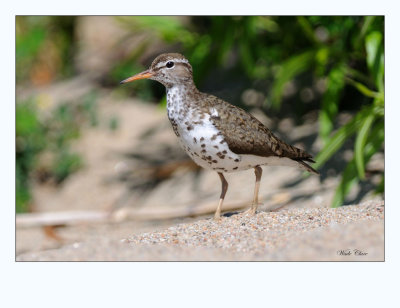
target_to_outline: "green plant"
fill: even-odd
[[[81,157],[77,154],[71,153],[69,149],[65,147],[58,153],[52,167],[52,173],[58,183],[63,181],[71,174],[79,169],[82,165],[82,161]]]
[[[325,145],[315,159],[317,163],[313,167],[320,168],[328,160],[344,145],[345,141],[355,136],[354,149],[354,156],[342,173],[342,177],[332,202],[333,208],[342,205],[346,196],[354,184],[361,180],[365,180],[365,168],[372,155],[383,149],[384,135],[384,62],[383,39],[383,17],[368,16],[358,20],[354,18],[344,18],[342,28],[335,22],[328,22],[320,17],[298,17],[298,21],[312,45],[311,49],[291,57],[283,63],[272,88],[273,97],[272,98],[273,106],[280,107],[283,84],[297,75],[314,67],[315,75],[326,75],[326,88],[319,113],[320,129],[320,136]],[[336,118],[347,86],[353,87],[363,96],[361,108],[347,124],[340,128],[333,134]],[[324,24],[333,38],[328,44],[321,44],[315,36],[313,30],[317,24]],[[382,192],[383,184],[379,186]]]
[[[26,212],[29,207],[29,203],[31,199],[30,186],[30,171],[35,166],[37,159],[37,155],[45,148],[46,142],[44,135],[44,129],[39,120],[37,111],[32,101],[28,101],[21,104],[16,104],[16,212]]]
[[[384,139],[384,64],[383,37],[381,32],[377,31],[372,31],[365,36],[365,40],[366,60],[369,71],[369,75],[365,76],[360,72],[350,68],[345,72],[347,73],[344,79],[347,83],[356,88],[360,93],[369,98],[372,102],[361,109],[347,124],[342,127],[327,141],[325,146],[316,158],[317,164],[315,165],[317,168],[321,166],[338,151],[345,141],[354,135],[356,135],[354,146],[354,157],[348,164],[342,175],[342,178],[335,194],[332,204],[333,207],[340,206],[353,185],[359,180],[365,180],[365,168],[372,155],[382,150]],[[331,125],[332,118],[321,118],[321,125]],[[373,89],[356,79],[361,79],[375,85]],[[382,183],[377,191],[383,192],[383,176]],[[371,19],[366,18],[365,23],[370,25]],[[327,112],[323,108],[320,113]],[[356,42],[360,42],[361,38]]]
[[[73,70],[73,61],[69,61],[74,50],[75,45],[73,37],[74,33],[75,17],[69,16],[16,16],[16,78],[17,82],[24,82],[28,80],[35,84],[46,84],[59,77],[65,77],[70,76]]]
[[[84,96],[78,103],[68,102],[58,105],[52,110],[48,116],[40,116],[37,102],[33,99],[17,103],[16,108],[16,208],[17,213],[28,211],[31,200],[31,181],[49,181],[56,185],[62,183],[71,174],[77,171],[84,164],[81,158],[78,154],[71,151],[71,142],[80,136],[81,127],[86,121],[92,126],[98,125],[98,116],[96,98],[96,93],[92,92]]]
[[[94,127],[98,125],[99,124],[98,113],[97,99],[97,95],[95,91],[94,91],[87,93],[83,98],[82,102],[82,106],[83,108],[85,113],[89,118],[90,125]]]
[[[113,116],[109,119],[108,123],[108,127],[110,131],[115,131],[119,128],[120,124],[118,117],[114,116]]]

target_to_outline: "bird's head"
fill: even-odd
[[[189,62],[183,55],[176,53],[166,53],[158,56],[152,63],[149,69],[128,78],[120,82],[122,84],[130,82],[141,79],[150,79],[155,80],[161,83],[168,88],[177,85],[193,82],[192,72],[192,68]]]

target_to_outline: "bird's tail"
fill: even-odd
[[[305,162],[306,161],[300,160],[295,160],[304,167],[308,172],[313,173],[317,175],[321,174],[320,173]],[[311,159],[307,159],[307,161],[312,162],[314,163],[315,161],[310,158]]]

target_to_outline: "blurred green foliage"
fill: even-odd
[[[49,182],[57,185],[61,183],[71,174],[79,169],[83,164],[81,157],[70,149],[72,140],[78,138],[83,124],[87,123],[92,126],[97,125],[97,108],[96,101],[97,97],[95,93],[87,93],[79,103],[66,102],[57,106],[45,116],[40,112],[41,106],[40,99],[18,102],[16,106],[16,208],[17,212],[25,212],[29,209],[29,205],[31,200],[31,184],[33,179],[39,182]]]
[[[16,208],[17,212],[24,212],[28,210],[28,204],[31,198],[29,178],[29,174],[33,167],[37,156],[44,148],[46,143],[44,136],[44,130],[39,121],[37,112],[31,101],[16,105]]]
[[[111,130],[109,131],[115,131],[119,128],[120,124],[119,120],[116,116],[112,116],[109,120],[108,125],[109,129]]]
[[[361,180],[365,180],[365,166],[374,153],[383,150],[384,134],[384,59],[383,40],[384,18],[380,16],[337,16],[261,17],[254,16],[244,17],[196,17],[188,18],[140,16],[138,17],[118,17],[119,21],[135,32],[145,31],[157,36],[186,55],[194,68],[194,76],[196,83],[200,83],[218,67],[222,67],[231,72],[241,72],[241,78],[249,80],[246,86],[250,85],[265,93],[264,110],[271,111],[281,108],[284,95],[289,83],[304,83],[297,87],[297,93],[303,87],[307,86],[317,93],[317,83],[323,84],[322,94],[316,106],[319,110],[320,136],[325,145],[316,158],[315,168],[321,168],[344,144],[348,140],[355,137],[354,146],[354,156],[343,172],[341,181],[332,203],[334,207],[342,205],[353,184]],[[354,117],[344,126],[337,128],[337,117],[339,110],[356,110]],[[304,114],[306,110],[300,106],[296,111]],[[294,104],[305,105],[299,98]],[[137,53],[133,52],[131,60],[135,59]],[[348,89],[353,87],[358,93]],[[145,48],[146,43],[139,48]]]
[[[64,78],[72,75],[73,71],[73,61],[69,61],[73,56],[75,49],[74,28],[76,17],[70,16],[16,16],[16,82],[23,82],[29,80],[36,85],[41,85],[46,84],[57,78]]]

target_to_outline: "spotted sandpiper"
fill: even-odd
[[[183,55],[176,53],[165,53],[155,58],[149,69],[126,79],[120,83],[126,83],[141,79],[150,79],[158,81],[166,87],[167,95],[167,110],[169,119],[182,147],[191,158],[199,165],[204,168],[214,170],[218,173],[222,184],[222,190],[215,214],[216,219],[220,218],[221,209],[228,185],[223,173],[239,171],[254,168],[256,179],[252,206],[247,213],[255,214],[258,204],[258,196],[262,170],[261,166],[272,165],[291,166],[317,174],[319,173],[306,163],[314,163],[312,156],[303,150],[290,145],[279,139],[265,126],[249,113],[214,96],[199,91],[194,84],[191,65]]]

